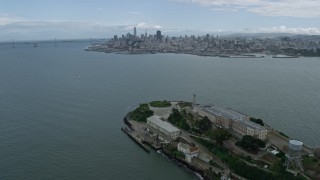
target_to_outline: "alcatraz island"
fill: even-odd
[[[141,104],[134,110],[126,115],[124,119],[124,125],[121,129],[146,152],[155,151],[162,153],[179,164],[184,165],[199,175],[204,179],[257,179],[261,180],[268,179],[298,179],[320,179],[320,166],[319,162],[320,148],[311,148],[306,146],[300,141],[291,139],[283,133],[273,129],[265,123],[261,119],[252,117],[229,108],[224,108],[214,105],[206,105],[196,104],[196,97],[194,94],[193,102],[177,101],[156,101]]]

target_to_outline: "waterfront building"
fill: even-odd
[[[178,151],[182,152],[185,156],[185,160],[189,162],[189,163],[191,162],[193,158],[197,157],[199,153],[199,148],[196,146],[191,146],[187,144],[180,142],[179,142],[177,146]]]
[[[241,113],[228,108],[228,109],[223,108],[216,106],[207,105],[205,106],[195,106],[194,108],[196,113],[197,112],[201,117],[207,116],[213,123],[226,129],[229,129],[238,134],[241,136],[248,135],[255,137],[262,140],[266,140],[268,134],[268,130],[264,127],[251,121],[250,122],[250,117]]]
[[[161,117],[155,115],[148,118],[147,119],[147,125],[153,130],[160,136],[160,139],[168,140],[171,141],[177,139],[180,135],[180,130],[169,123],[161,119]]]
[[[137,31],[135,26],[134,29],[134,37],[137,37]]]

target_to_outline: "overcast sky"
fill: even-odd
[[[136,26],[139,34],[147,31],[154,34],[156,29],[162,30],[164,34],[179,34],[190,33],[199,34],[229,32],[227,33],[242,32],[247,32],[251,33],[262,32],[282,32],[302,34],[320,34],[320,0],[24,0],[1,0],[0,5],[0,41],[42,39],[46,39],[99,38],[107,38],[113,36],[114,33],[120,34],[132,31],[133,27]]]

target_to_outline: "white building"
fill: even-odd
[[[262,126],[251,121],[249,116],[243,114],[238,112],[231,109],[226,109],[215,106],[197,106],[193,108],[195,109],[195,111],[201,116],[207,116],[209,119],[211,121],[217,125],[219,125],[225,128],[226,129],[232,129],[233,131],[238,133],[242,135],[249,135],[260,139],[263,140],[267,139],[268,131],[265,127]]]
[[[196,146],[190,146],[187,144],[186,144],[179,142],[177,147],[178,151],[182,152],[183,153],[184,153],[186,161],[188,161],[190,163],[192,160],[192,158],[197,157],[199,153],[199,148]]]
[[[155,115],[148,118],[147,119],[147,125],[148,125],[153,129],[157,131],[156,133],[160,136],[161,136],[166,139],[173,140],[177,139],[178,138],[180,134],[180,130],[169,123],[161,119],[161,117]]]

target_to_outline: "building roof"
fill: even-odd
[[[228,108],[227,109],[212,105],[208,105],[204,106],[200,106],[200,110],[201,109],[206,112],[215,116],[219,116],[227,118],[236,122],[242,123],[243,124],[253,129],[260,130],[258,131],[265,130],[266,130],[266,128],[260,125],[248,120],[249,118],[249,116]]]
[[[265,127],[253,122],[248,120],[244,120],[244,121],[239,122],[242,123],[251,128],[254,129],[261,131],[262,130],[267,130]]]
[[[190,154],[191,153],[200,151],[198,150],[200,149],[196,146],[190,146],[187,144],[180,142],[179,141],[178,146],[179,146],[185,149],[189,149]]]
[[[221,116],[225,117],[229,119],[236,120],[244,120],[248,118],[248,116],[238,112],[231,109],[226,109],[216,106],[211,106],[207,105],[209,106],[204,106],[200,108],[209,113],[217,116]]]
[[[190,152],[193,153],[191,152],[195,152],[199,151],[199,148],[197,146],[191,147],[193,146],[189,147]]]
[[[204,159],[211,160],[212,158],[213,157],[209,154],[202,151],[199,153],[199,157],[200,159]]]
[[[161,119],[161,117],[159,116],[153,115],[155,116],[152,116],[148,118],[147,117],[147,121],[153,122],[153,123],[162,128],[171,133],[173,132],[180,131],[180,130],[169,123]]]
[[[179,146],[183,148],[184,149],[188,149],[189,147],[187,144],[179,142],[178,145]]]

